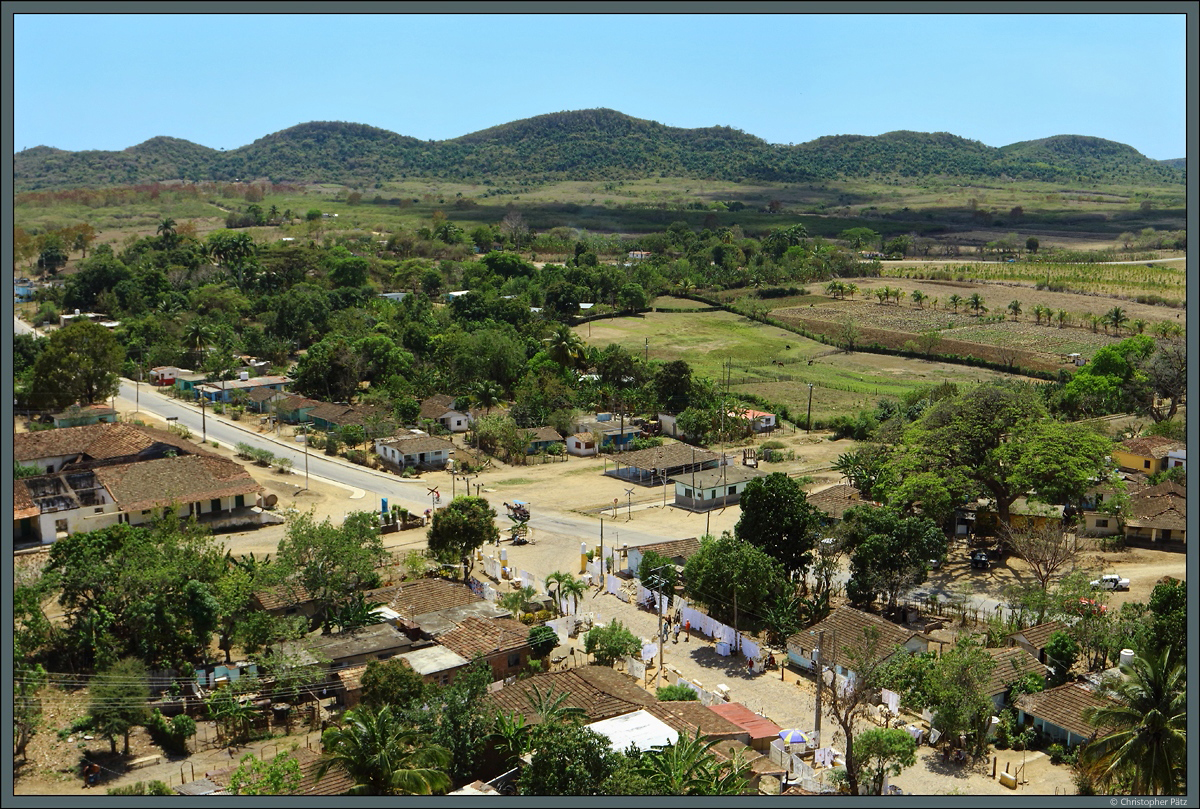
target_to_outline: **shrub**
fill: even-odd
[[[293,466],[293,460],[289,458],[279,457],[274,458],[274,463],[280,472],[285,473],[290,473]]]
[[[159,710],[155,709],[145,727],[156,744],[171,753],[187,755],[187,739],[195,735],[196,731],[196,723],[192,718],[186,715],[179,715],[168,721]]]
[[[531,628],[528,637],[529,643],[533,650],[535,656],[540,658],[549,655],[558,644],[559,640],[556,631],[550,627],[541,625]]]
[[[153,780],[147,783],[140,782],[120,787],[114,787],[107,789],[107,795],[154,796],[172,796],[176,794],[166,783],[160,780]]]
[[[252,458],[254,449],[248,444],[244,442],[239,442],[234,446],[238,457],[248,459]]]
[[[659,701],[694,701],[699,699],[697,693],[692,689],[686,686],[676,684],[658,688],[656,692],[656,696]]]

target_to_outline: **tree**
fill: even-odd
[[[159,224],[156,229],[156,233],[159,235],[164,249],[171,249],[176,243],[177,234],[176,221],[171,218],[165,218]]]
[[[977,756],[984,753],[988,746],[987,732],[995,705],[985,692],[996,662],[978,642],[970,638],[960,638],[953,648],[949,649],[936,661],[929,674],[930,707],[935,715],[932,725],[948,737],[970,734],[974,752]]]
[[[924,301],[928,299],[928,296],[919,290],[915,290],[910,294],[910,298],[919,308],[923,308]]]
[[[130,755],[129,734],[133,728],[146,722],[150,715],[148,705],[150,694],[145,664],[138,660],[126,657],[92,679],[89,689],[89,715],[96,731],[110,740],[112,753],[116,753],[116,742],[118,735],[124,738],[123,755]]]
[[[820,675],[823,685],[823,692],[828,698],[826,713],[833,718],[841,730],[845,745],[846,777],[852,795],[859,794],[859,763],[854,744],[854,731],[863,716],[886,671],[885,660],[892,656],[889,649],[882,648],[879,630],[869,626],[863,628],[861,637],[838,638],[842,645],[837,655],[840,665],[855,673],[853,678],[840,678],[833,669],[824,666]],[[821,744],[828,744],[823,736]]]
[[[745,486],[741,499],[741,515],[734,531],[735,536],[756,546],[778,561],[789,574],[803,573],[812,564],[812,555],[825,520],[823,513],[807,501],[807,497],[797,481],[782,473],[773,473],[765,477],[753,479]]]
[[[967,307],[977,314],[988,311],[981,296],[979,293],[974,293],[967,299],[966,303]]]
[[[1061,570],[1073,565],[1078,556],[1078,543],[1073,535],[1069,535],[1059,527],[1055,527],[1047,523],[1040,527],[1031,527],[1018,531],[1002,529],[1005,542],[1010,549],[1026,562],[1033,576],[1043,591],[1047,590],[1051,579]]]
[[[1172,648],[1179,659],[1186,659],[1187,633],[1187,618],[1186,587],[1183,582],[1172,579],[1155,585],[1149,600],[1149,609],[1153,617],[1152,621],[1150,651],[1158,651],[1167,647]]]
[[[585,652],[594,656],[597,664],[611,666],[615,661],[639,653],[642,647],[641,641],[618,620],[614,620],[606,626],[597,626],[590,629],[585,637]]]
[[[684,685],[678,684],[673,684],[657,688],[655,696],[660,702],[671,701],[697,701],[699,697],[696,691]]]
[[[1008,311],[1012,314],[1014,321],[1018,320],[1022,310],[1021,302],[1015,299],[1007,305]]]
[[[522,795],[582,796],[601,794],[603,782],[618,768],[622,756],[611,751],[609,740],[591,729],[569,725],[560,725],[542,734],[529,764],[523,768],[517,782],[517,791]]]
[[[894,608],[902,592],[926,579],[929,560],[945,558],[947,543],[946,536],[933,521],[925,517],[905,516],[888,507],[858,506],[846,511],[840,530],[844,543],[851,551],[851,576],[847,586],[847,594],[854,603],[860,605],[869,604],[877,593],[885,594],[887,608]]]
[[[446,793],[452,784],[445,771],[451,762],[451,755],[445,748],[431,743],[428,738],[406,725],[389,705],[376,710],[361,708],[346,713],[341,724],[326,730],[322,737],[322,745],[329,757],[318,767],[317,778],[323,777],[331,767],[341,768],[355,783],[350,794],[365,795],[429,795]]]
[[[1187,750],[1186,729],[1187,715],[1185,666],[1169,646],[1154,654],[1135,657],[1131,663],[1120,666],[1126,679],[1112,687],[1117,704],[1100,708],[1085,708],[1084,718],[1095,727],[1109,730],[1083,748],[1081,761],[1104,784],[1126,782],[1132,795],[1185,795]]]
[[[292,794],[299,786],[302,779],[302,772],[298,762],[293,756],[279,751],[270,762],[259,758],[252,753],[248,753],[241,758],[239,766],[230,777],[230,791],[236,795],[279,795]]]
[[[20,659],[20,644],[14,644],[15,649],[13,673],[13,728],[14,756],[20,755],[23,761],[27,761],[26,752],[28,745],[39,729],[42,723],[42,701],[38,694],[48,681],[47,673],[40,664],[31,664]]]
[[[1144,412],[1151,417],[1156,424],[1172,420],[1187,390],[1187,360],[1186,351],[1181,343],[1162,344],[1149,359],[1139,364],[1139,370],[1144,374],[1151,393],[1144,398],[1145,403]]]
[[[787,590],[787,578],[780,563],[758,548],[725,532],[719,540],[709,536],[702,537],[700,550],[687,561],[684,571],[685,591],[695,601],[707,606],[711,614],[719,620],[726,621],[736,618],[735,607],[745,614],[761,615],[769,603]]]
[[[1070,673],[1078,656],[1078,645],[1072,636],[1064,631],[1054,631],[1049,638],[1045,650],[1047,664],[1054,669],[1048,678],[1050,686],[1054,687],[1064,684],[1070,677]]]
[[[493,669],[481,655],[476,654],[470,665],[461,670],[449,685],[427,694],[421,710],[416,713],[418,725],[433,743],[449,751],[451,756],[450,773],[457,781],[462,782],[473,779],[491,731],[494,715],[487,710],[485,698],[493,679]]]
[[[949,296],[948,301],[952,306],[955,312],[957,312],[957,309],[960,304],[963,303],[963,298],[957,294],[953,294]]]
[[[317,604],[317,618],[327,633],[331,626],[336,610],[351,593],[380,586],[380,577],[376,570],[387,558],[379,533],[378,516],[375,512],[355,512],[346,516],[341,526],[335,528],[328,518],[318,525],[310,513],[294,516],[278,549],[277,564],[283,571],[290,572]]]
[[[936,474],[946,482],[946,488],[958,502],[983,494],[991,497],[1001,522],[1009,524],[1011,504],[1020,496],[1032,490],[1036,499],[1055,504],[1079,498],[1092,479],[1107,477],[1109,442],[1083,425],[1067,425],[1045,419],[1046,409],[1034,392],[1019,386],[984,384],[963,393],[940,399],[924,410],[919,420],[905,429],[903,438],[889,465],[889,478],[898,482],[925,470]]]
[[[544,658],[550,654],[559,643],[557,632],[551,627],[543,625],[532,626],[527,637],[535,658]]]
[[[486,544],[497,542],[499,538],[499,530],[495,524],[496,513],[485,498],[461,496],[451,501],[449,505],[434,514],[431,525],[427,533],[429,550],[442,561],[462,562],[464,580],[472,568],[474,552]]]
[[[679,413],[686,409],[690,403],[692,384],[692,375],[690,367],[685,360],[675,360],[662,365],[655,377],[654,382],[659,406],[665,411],[671,413]]]
[[[66,614],[67,632],[65,640],[74,667],[105,669],[122,657],[136,657],[154,669],[172,667],[182,662],[199,662],[206,653],[221,610],[210,588],[224,570],[223,556],[207,534],[181,527],[174,520],[149,527],[120,524],[96,531],[74,534],[52,544],[45,570],[60,589],[59,603]]]
[[[1116,306],[1106,312],[1103,316],[1107,324],[1112,326],[1115,334],[1119,336],[1121,329],[1128,323],[1129,318],[1125,311],[1119,307]]]
[[[529,227],[521,213],[515,210],[511,210],[506,213],[498,228],[501,235],[511,242],[514,248],[519,251],[528,238],[530,233]]]
[[[1036,254],[1039,249],[1040,243],[1037,237],[1031,236],[1026,239],[1026,248],[1029,253]]]
[[[727,796],[744,794],[749,784],[745,774],[750,768],[742,762],[726,762],[718,759],[711,749],[719,743],[716,739],[704,740],[697,728],[691,736],[683,735],[675,742],[642,753],[635,772],[644,777],[655,794],[672,795],[716,795]]]
[[[330,335],[311,346],[299,362],[294,377],[294,387],[297,392],[326,401],[349,401],[357,394],[364,375],[363,357],[344,336]]]
[[[571,369],[579,365],[582,356],[583,344],[579,336],[564,323],[560,323],[553,334],[549,339],[548,351],[550,358],[565,369]]]
[[[106,327],[81,319],[53,333],[35,364],[33,372],[34,400],[45,408],[64,408],[74,403],[89,404],[103,401],[116,395],[119,389],[118,371],[125,358],[125,352],[112,333]]]
[[[916,742],[905,730],[898,728],[874,728],[859,734],[855,739],[855,749],[860,765],[860,773],[868,785],[869,795],[882,795],[884,782],[887,777],[899,775],[904,768],[913,766],[916,761]]]
[[[369,661],[361,678],[362,695],[360,704],[367,709],[379,709],[385,706],[392,706],[394,710],[403,710],[420,704],[427,690],[423,677],[404,661],[399,658],[393,658],[386,661]]]

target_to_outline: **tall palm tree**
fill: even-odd
[[[329,756],[318,768],[317,777],[321,779],[333,766],[343,770],[356,782],[350,794],[369,795],[432,795],[447,792],[452,782],[444,770],[451,764],[451,754],[445,748],[432,744],[421,734],[405,725],[388,705],[374,711],[363,708],[346,712],[342,725],[326,730],[322,738],[323,749]]]
[[[677,742],[653,749],[643,754],[635,772],[647,780],[656,793],[670,795],[742,795],[748,784],[743,774],[746,768],[743,762],[723,763],[711,752],[718,740],[703,740],[697,730],[692,737],[682,736]]]
[[[1118,704],[1107,707],[1085,709],[1084,717],[1094,726],[1113,729],[1083,748],[1082,758],[1103,784],[1129,777],[1132,794],[1168,795],[1184,793],[1186,759],[1186,671],[1182,661],[1178,660],[1169,646],[1156,654],[1136,658],[1119,668],[1126,679],[1114,688]]]
[[[566,579],[573,578],[571,574],[563,571],[555,571],[545,576],[544,585],[548,596],[554,604],[556,612],[559,608],[559,601],[561,597],[561,586]]]
[[[206,322],[194,318],[185,329],[182,338],[184,348],[191,354],[194,359],[197,368],[203,358],[206,349],[213,343],[215,336],[213,329]]]
[[[471,389],[469,395],[476,404],[485,408],[485,415],[490,412],[490,408],[500,403],[503,391],[499,384],[491,380],[479,380]]]
[[[587,593],[587,586],[583,580],[572,576],[560,583],[559,590],[561,597],[571,596],[577,612],[579,605],[579,599]]]
[[[156,233],[161,237],[164,244],[168,247],[173,246],[177,237],[176,221],[171,218],[165,218],[159,224],[156,229]]]
[[[583,354],[583,343],[579,336],[575,333],[565,324],[560,324],[548,341],[548,351],[550,358],[565,368],[575,367],[579,362]]]

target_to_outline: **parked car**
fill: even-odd
[[[1117,574],[1104,574],[1097,580],[1090,581],[1090,585],[1093,589],[1112,590],[1117,590],[1124,591],[1129,590],[1130,582],[1129,578],[1122,578]]]
[[[990,566],[990,560],[987,552],[982,550],[971,553],[971,567],[977,569],[988,569]]]

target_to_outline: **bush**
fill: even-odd
[[[686,686],[676,684],[658,688],[656,692],[656,696],[659,701],[694,701],[699,699],[697,693],[692,689]]]
[[[121,787],[115,787],[107,789],[107,795],[154,796],[172,796],[176,794],[166,783],[160,780],[153,780],[147,783],[139,782]]]
[[[557,633],[553,628],[542,625],[533,627],[529,632],[528,640],[535,656],[539,658],[545,657],[551,653],[558,644],[559,640]]]
[[[283,473],[290,473],[293,466],[293,460],[289,458],[279,457],[274,458],[274,463],[278,470]]]
[[[196,723],[192,718],[186,715],[179,715],[168,721],[159,710],[155,709],[145,727],[150,734],[154,742],[170,753],[184,755],[188,753],[186,740],[195,735],[196,731]]]
[[[249,459],[253,457],[253,447],[244,442],[239,442],[235,445],[235,449],[238,456],[245,459]]]

